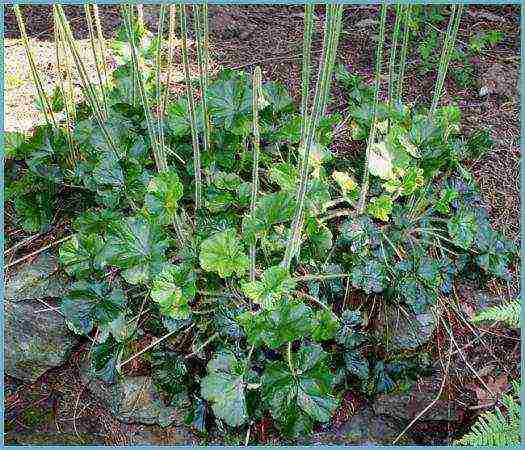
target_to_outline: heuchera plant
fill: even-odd
[[[106,124],[116,148],[110,150],[88,103],[77,104],[73,138],[80,155],[73,168],[66,168],[64,131],[39,125],[29,137],[7,134],[6,200],[15,208],[18,223],[30,232],[45,230],[64,203],[73,217],[74,235],[59,248],[60,261],[75,283],[60,307],[71,329],[96,340],[90,354],[92,370],[106,381],[115,381],[145,335],[169,337],[140,356],[150,361],[155,382],[166,402],[181,405],[181,397],[189,400],[188,419],[203,430],[206,410],[229,427],[240,427],[269,413],[282,434],[295,437],[311,431],[317,422],[328,423],[344,390],[350,387],[369,395],[401,389],[424,367],[417,356],[384,355],[385,337],[374,330],[378,308],[402,310],[414,324],[428,313],[439,318],[440,304],[450,296],[456,279],[496,277],[507,279],[516,247],[492,228],[473,179],[463,163],[488,142],[485,134],[461,135],[459,109],[449,105],[430,115],[427,110],[399,103],[377,105],[378,123],[369,158],[370,186],[363,214],[356,209],[363,169],[362,155],[334,154],[330,147],[334,132],[344,120],[349,139],[366,143],[373,119],[373,90],[358,77],[339,68],[338,79],[348,94],[348,109],[343,115],[322,115],[311,154],[300,242],[289,271],[281,264],[290,236],[300,174],[301,115],[283,86],[271,82],[263,83],[256,106],[260,139],[257,199],[250,209],[253,178],[252,126],[254,89],[250,74],[224,69],[207,86],[206,106],[211,129],[207,150],[201,153],[203,191],[201,210],[194,214],[194,174],[191,124],[186,96],[167,106],[163,131],[169,170],[155,172],[144,109],[129,96],[133,73],[124,32],[113,45],[120,64],[112,75],[108,98],[109,109]],[[139,27],[135,31],[144,65],[143,81],[152,105],[157,100],[152,59],[159,43]],[[178,213],[184,226],[185,244],[181,247],[174,236],[173,219]],[[255,279],[250,277],[250,246],[256,244]],[[202,113],[203,104],[197,101],[194,108]],[[202,119],[196,132],[205,132]]]

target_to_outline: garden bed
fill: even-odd
[[[423,351],[434,362],[409,392],[372,400],[351,389],[346,393],[329,423],[317,428],[312,438],[302,443],[389,443],[399,435],[403,428],[437,397],[439,401],[426,417],[419,419],[400,443],[443,444],[459,437],[470,425],[477,411],[487,406],[487,386],[497,393],[505,390],[511,378],[517,376],[519,365],[519,335],[501,328],[473,329],[457,319],[450,323],[458,349],[448,366],[444,353],[451,344],[446,329],[432,330],[436,339],[423,343]],[[519,236],[519,97],[517,87],[519,60],[519,7],[467,7],[457,40],[466,44],[476,34],[496,28],[505,33],[504,40],[474,56],[472,67],[453,61],[448,80],[443,103],[456,102],[462,113],[462,124],[465,134],[488,126],[494,144],[490,152],[471,164],[494,227],[513,240]],[[105,403],[99,386],[85,377],[83,357],[92,343],[79,340],[64,366],[49,371],[33,383],[22,384],[8,377],[6,397],[6,427],[9,441],[21,443],[62,442],[99,442],[111,445],[134,443],[187,443],[206,442],[267,444],[284,442],[270,420],[254,420],[248,435],[226,434],[219,429],[206,436],[187,430],[180,419],[168,428],[160,428],[156,420],[121,420],[122,407]],[[296,103],[300,103],[300,63],[303,13],[300,7],[251,7],[210,7],[212,74],[220,68],[241,68],[251,73],[255,65],[261,66],[264,81],[280,81],[286,86]],[[26,60],[18,38],[16,23],[8,10],[6,14],[6,130],[28,130],[43,120],[34,106],[35,96],[30,79],[20,62]],[[377,7],[347,7],[343,19],[343,29],[338,56],[350,72],[361,75],[366,82],[372,82],[374,51],[369,42],[377,38]],[[469,285],[456,286],[461,313],[468,318],[487,304],[518,295],[518,276],[514,272],[509,283],[491,281],[482,292]],[[53,61],[50,8],[31,6],[29,35],[38,39],[34,48],[38,62]],[[408,63],[406,100],[429,104],[434,83],[434,73],[421,74],[420,67],[423,63],[416,53]],[[68,225],[57,218],[50,230],[37,236],[30,244],[10,253],[5,259],[8,264],[62,238]],[[350,127],[341,126],[329,148],[334,155],[354,156],[364,148],[352,141]],[[147,383],[148,365],[137,360],[128,367],[126,383]],[[342,84],[336,84],[328,112],[346,112],[348,94]],[[109,38],[120,20],[114,8],[101,8],[103,26]],[[318,9],[312,53],[316,68],[320,56],[323,9]],[[6,237],[11,243],[29,236],[10,220],[12,212],[8,208],[6,216]],[[69,7],[65,11],[74,19],[75,38],[86,38],[81,8]],[[172,86],[173,93],[183,90],[183,79],[180,71]],[[425,19],[442,31],[447,23],[429,17]],[[146,403],[144,414],[158,418],[160,413]],[[155,16],[147,6],[145,17],[155,27]],[[49,86],[54,79],[53,64],[48,65]],[[147,335],[136,350],[144,347],[153,339]],[[34,409],[42,407],[48,412],[40,417]],[[6,270],[8,279],[17,273],[15,268]],[[485,87],[490,93],[481,97],[478,92]],[[30,257],[24,263],[34,264],[38,257]],[[397,411],[404,409],[409,413],[401,417]],[[89,49],[86,41],[83,47],[87,56]]]

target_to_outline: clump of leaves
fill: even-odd
[[[356,208],[364,171],[353,161],[329,151],[334,128],[342,121],[350,124],[352,139],[364,149],[374,120],[373,91],[362,79],[339,68],[337,79],[349,93],[346,117],[321,115],[306,162],[307,179],[299,228],[292,229],[304,150],[301,144],[302,116],[281,84],[264,82],[255,103],[251,75],[227,69],[210,81],[205,93],[209,134],[207,149],[201,153],[202,206],[196,214],[192,125],[201,135],[206,127],[200,118],[193,125],[186,97],[167,104],[162,129],[168,168],[156,173],[151,132],[144,108],[131,93],[139,93],[125,32],[115,42],[121,62],[107,87],[108,115],[105,127],[110,131],[115,148],[109,148],[93,110],[81,103],[72,136],[81,156],[68,171],[61,150],[61,133],[48,127],[38,128],[33,136],[9,135],[8,198],[28,232],[45,229],[57,213],[55,189],[70,186],[80,188],[83,201],[76,203],[73,237],[59,247],[61,265],[76,282],[60,307],[69,326],[76,332],[97,340],[91,355],[96,372],[109,381],[125,369],[123,357],[149,357],[156,385],[172,399],[183,392],[193,399],[200,430],[209,404],[217,424],[235,429],[269,414],[283,434],[294,437],[311,431],[317,422],[328,423],[338,405],[342,381],[368,395],[387,392],[408,380],[412,369],[384,359],[371,337],[375,301],[427,314],[439,298],[450,295],[454,280],[468,275],[508,279],[517,248],[492,228],[465,161],[490,143],[485,135],[462,136],[459,109],[449,105],[430,115],[427,110],[398,102],[377,104],[378,120],[367,169],[370,174],[369,196],[361,213]],[[136,42],[144,42],[137,57],[144,61],[143,86],[149,105],[158,106],[151,59],[161,44],[149,41],[145,29],[135,27]],[[254,205],[251,209],[253,154],[248,144],[253,129],[254,107],[259,118],[260,146],[258,165],[259,180]],[[136,342],[147,334],[163,339],[163,350],[153,347],[144,355],[133,356]],[[250,247],[256,247],[254,278],[250,277]],[[202,100],[194,104],[196,116],[201,118],[204,106]],[[283,262],[286,250],[293,255],[288,268]],[[361,304],[350,307],[349,294]],[[297,242],[291,238],[293,230],[299,230]],[[179,378],[184,387],[174,389]]]

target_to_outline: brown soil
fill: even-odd
[[[503,42],[481,54],[474,67],[475,84],[461,89],[449,75],[443,102],[456,102],[462,111],[464,128],[468,131],[488,128],[496,145],[489,154],[473,164],[472,168],[481,188],[495,226],[510,238],[519,239],[520,223],[519,171],[520,151],[520,101],[518,87],[520,57],[519,6],[466,6],[457,41],[465,43],[479,32],[497,29],[506,33]],[[255,65],[261,66],[264,78],[283,82],[295,98],[299,99],[303,9],[297,6],[252,6],[210,6],[213,68],[228,67],[252,71]],[[477,400],[471,384],[476,379],[468,365],[472,366],[483,379],[501,374],[516,375],[519,367],[519,334],[492,327],[482,332],[470,329],[458,321],[454,329],[460,356],[468,361],[462,374],[458,368],[447,388],[448,393],[474,416]],[[6,130],[26,130],[43,120],[34,106],[34,92],[11,7],[5,10],[5,28]],[[338,55],[351,72],[358,73],[371,81],[377,26],[359,26],[364,19],[377,18],[378,6],[347,6],[344,16],[344,29]],[[28,29],[39,66],[46,69],[46,85],[51,86],[55,79],[52,21],[49,6],[24,6]],[[418,75],[418,55],[414,53],[409,57],[405,97],[407,101],[429,103],[436,74]],[[87,33],[81,6],[67,6],[66,11],[85,54],[91,60],[86,40]],[[484,97],[478,95],[486,73],[496,64],[503,66],[504,79],[492,81],[507,87]],[[100,5],[105,36],[112,38],[120,22],[117,5]],[[320,52],[324,9],[318,6],[313,52],[315,68]],[[68,388],[77,390],[66,396],[71,407],[80,399],[83,409],[90,401],[73,378]],[[19,420],[17,414],[11,419],[10,412],[17,405],[27,405],[27,398],[21,400],[6,393],[6,421]],[[513,286],[488,286],[493,291],[501,291],[503,296],[514,296],[519,292],[517,274]],[[344,111],[346,106],[343,93],[335,88],[331,110]],[[434,352],[448,351],[449,341],[442,329],[437,337],[438,346]],[[154,29],[156,18],[155,7],[145,6],[145,20]],[[334,150],[340,153],[351,149],[344,134],[337,141]],[[468,292],[459,294],[468,311],[472,298]],[[107,442],[111,444],[111,431],[106,426]],[[64,416],[75,417],[76,412],[71,409]],[[435,25],[442,30],[446,27],[446,22]],[[393,20],[389,16],[389,37]]]

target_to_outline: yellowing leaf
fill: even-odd
[[[382,142],[376,143],[371,146],[369,162],[368,166],[370,174],[371,174],[385,180],[389,180],[394,178],[392,156],[388,150],[384,141]]]

